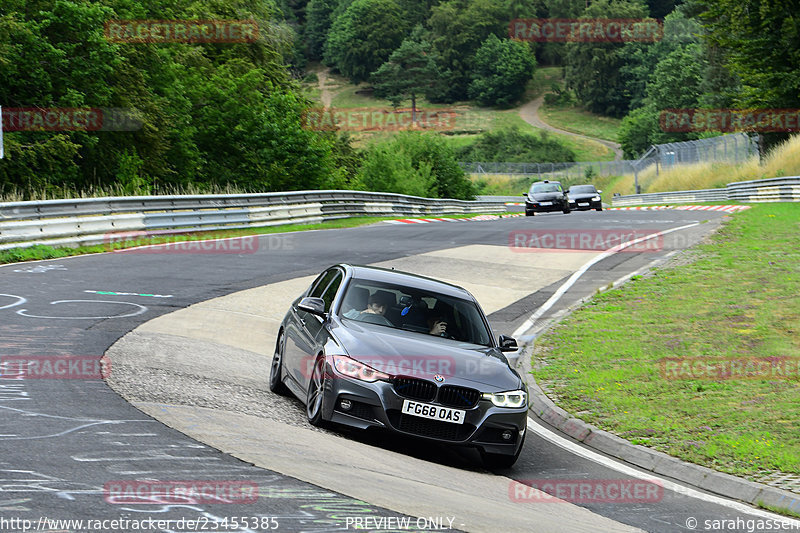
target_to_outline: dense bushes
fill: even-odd
[[[515,127],[507,129],[484,133],[474,143],[459,150],[459,160],[482,162],[567,162],[575,160],[575,153],[544,131],[539,134],[525,133]]]
[[[466,199],[472,199],[475,193],[473,185],[456,161],[455,154],[443,138],[434,135],[415,132],[401,132],[390,140],[372,145],[367,152],[362,166],[359,172],[359,182],[369,190],[392,192],[420,196]]]

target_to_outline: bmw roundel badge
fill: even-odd
[[[444,381],[444,377],[442,375],[438,374],[437,373],[434,377],[434,380],[439,383],[443,382]]]

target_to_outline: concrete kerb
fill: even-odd
[[[536,338],[587,302],[592,297],[584,297],[542,327],[521,346],[518,366],[528,385],[530,397],[530,412],[545,424],[597,451],[643,469],[717,495],[759,506],[767,505],[786,508],[800,513],[800,495],[781,489],[754,482],[681,460],[656,450],[634,444],[618,436],[598,428],[572,415],[558,406],[545,394],[531,374],[532,349]],[[623,283],[614,284],[598,289],[598,293],[617,287]]]

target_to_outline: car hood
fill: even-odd
[[[545,201],[558,200],[563,197],[563,193],[557,192],[550,192],[544,193],[528,194],[528,197],[536,201]]]
[[[432,380],[437,374],[445,380],[439,383],[481,388],[482,392],[495,392],[518,389],[523,386],[520,376],[509,367],[507,360],[499,349],[474,345],[425,334],[390,328],[378,325],[357,323],[349,320],[345,323],[337,321],[332,324],[331,331],[350,357],[391,375],[401,375]]]

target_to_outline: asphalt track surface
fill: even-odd
[[[7,373],[0,382],[0,530],[137,530],[128,523],[104,524],[103,529],[60,525],[45,520],[174,520],[165,527],[152,527],[151,531],[265,531],[279,524],[278,531],[335,531],[349,528],[342,517],[403,517],[399,513],[246,464],[167,427],[134,408],[99,379],[12,379]],[[547,314],[554,314],[609,283],[703,237],[725,214],[694,211],[625,212],[605,211],[476,222],[399,225],[384,224],[341,230],[316,231],[261,237],[253,253],[109,253],[0,267],[0,357],[23,356],[33,359],[70,355],[99,359],[114,342],[139,325],[158,316],[216,297],[317,272],[337,262],[368,264],[440,249],[476,244],[507,246],[510,232],[521,229],[578,230],[628,229],[661,230],[707,221],[682,232],[672,243],[665,238],[662,251],[615,255],[594,265]],[[705,519],[759,519],[754,515],[668,491],[657,502],[633,504],[580,504],[595,513],[647,531],[662,532],[702,530]],[[113,482],[163,480],[246,480],[259,486],[257,503],[223,503],[210,497],[131,505],[114,500]],[[622,479],[618,472],[576,456],[530,433],[515,468],[497,473],[518,480],[567,479]],[[561,280],[488,316],[496,334],[512,332],[560,286]],[[386,442],[378,438],[366,442],[458,468],[481,469],[476,453]],[[251,529],[220,524],[225,517],[248,517]],[[685,526],[689,516],[700,521],[696,530]],[[180,519],[197,519],[194,528],[175,522]]]

